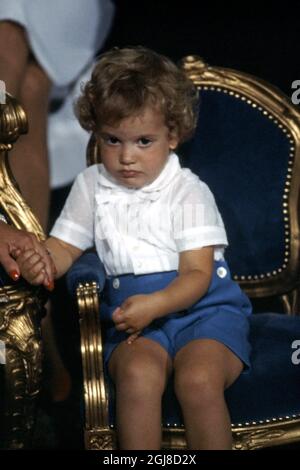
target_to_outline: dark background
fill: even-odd
[[[294,5],[290,2],[269,5],[263,2],[259,4],[249,1],[240,2],[240,6],[234,6],[228,2],[204,2],[200,0],[171,1],[139,0],[115,0],[116,14],[113,27],[105,47],[133,45],[140,44],[167,55],[176,61],[188,54],[199,54],[208,64],[234,68],[250,73],[271,82],[290,96],[292,80],[300,79],[300,59],[299,34],[300,4]]]

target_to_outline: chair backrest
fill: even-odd
[[[3,217],[11,224],[19,229],[23,229],[36,234],[39,239],[44,239],[45,235],[41,227],[39,222],[21,195],[17,184],[11,172],[8,157],[8,153],[12,148],[14,142],[18,139],[21,134],[27,133],[28,127],[27,118],[23,109],[14,97],[6,93],[6,98],[5,103],[0,104],[0,210]]]
[[[197,56],[188,56],[182,60],[181,65],[187,74],[198,87],[200,96],[199,120],[194,138],[180,149],[182,165],[190,168],[204,181],[208,184],[214,195],[224,221],[229,241],[226,257],[234,277],[251,298],[281,295],[290,292],[300,281],[299,249],[300,245],[300,233],[298,212],[300,181],[300,113],[285,95],[273,86],[248,74],[230,69],[208,66]],[[100,158],[95,138],[92,134],[87,149],[87,164],[99,162]]]
[[[190,168],[203,180],[208,184],[215,196],[217,204],[223,217],[229,241],[226,257],[234,277],[251,297],[271,296],[285,293],[293,289],[299,281],[299,257],[300,237],[298,212],[300,177],[300,113],[281,92],[263,81],[244,73],[229,69],[207,66],[199,57],[189,56],[182,61],[182,66],[188,75],[198,87],[200,95],[199,122],[194,138],[182,148],[182,165]]]

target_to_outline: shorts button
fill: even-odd
[[[113,281],[113,288],[118,289],[120,285],[120,282],[118,278],[115,278]]]
[[[224,278],[227,274],[227,270],[223,267],[219,267],[217,270],[217,274],[220,278]]]

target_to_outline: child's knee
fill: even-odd
[[[123,389],[125,388],[130,391],[133,395],[137,396],[141,395],[145,398],[146,395],[150,395],[156,392],[162,394],[165,386],[165,381],[160,367],[147,359],[143,358],[137,356],[129,360],[125,360],[115,368],[114,375],[114,379],[116,386]]]
[[[190,368],[184,369],[175,374],[175,378],[174,385],[175,393],[180,403],[198,406],[204,405],[206,406],[211,402],[215,402],[216,398],[224,393],[224,384],[219,375],[205,368],[194,367],[196,368]]]

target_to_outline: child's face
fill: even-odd
[[[164,167],[171,149],[175,149],[178,143],[178,139],[176,135],[172,136],[164,121],[164,117],[161,112],[151,107],[145,107],[143,111],[137,115],[123,119],[115,125],[103,125],[100,130],[98,139],[100,144],[101,159],[107,171],[121,184],[127,187],[134,188],[140,188],[149,184],[156,179]]]

